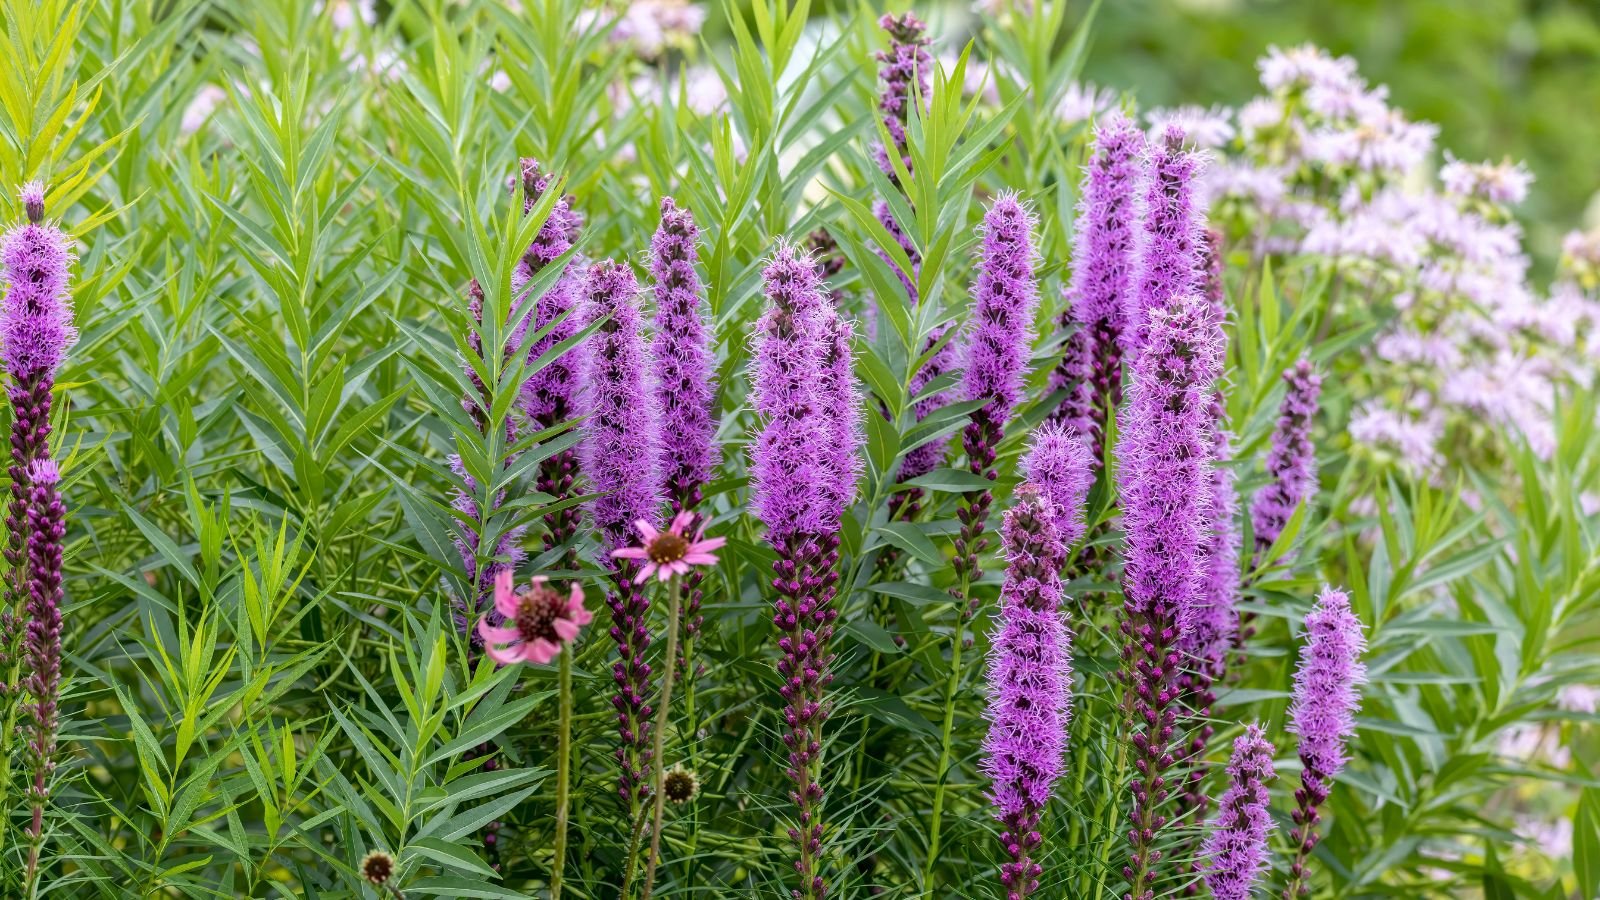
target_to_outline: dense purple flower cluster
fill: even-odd
[[[1271,442],[1266,465],[1272,480],[1256,494],[1251,506],[1251,515],[1257,553],[1271,547],[1298,506],[1313,495],[1316,483],[1316,459],[1310,431],[1318,410],[1321,380],[1308,360],[1302,359],[1282,374],[1287,387]]]
[[[1360,658],[1365,649],[1364,627],[1351,608],[1346,592],[1325,587],[1305,621],[1306,642],[1301,649],[1290,709],[1290,731],[1299,737],[1298,753],[1302,763],[1301,787],[1295,793],[1297,807],[1292,814],[1294,825],[1289,838],[1297,853],[1290,869],[1290,886],[1284,895],[1291,900],[1299,893],[1307,892],[1305,863],[1319,839],[1320,808],[1329,796],[1331,783],[1347,762],[1346,742],[1355,732],[1354,715],[1359,705],[1359,686],[1365,681],[1366,669]]]
[[[1043,869],[1033,856],[1042,839],[1037,825],[1062,770],[1072,704],[1071,633],[1061,614],[1062,590],[1059,576],[1067,552],[1056,523],[1082,516],[1080,496],[1078,509],[1057,509],[1040,486],[1025,484],[1018,488],[1015,506],[1006,514],[1002,529],[1007,566],[987,670],[989,730],[983,742],[982,770],[992,783],[990,797],[1002,829],[1000,838],[1009,859],[1000,872],[1009,899],[1035,895]]]
[[[1021,462],[1021,469],[1027,482],[1037,487],[1054,513],[1053,525],[1064,548],[1069,549],[1085,535],[1085,507],[1088,494],[1093,484],[1095,462],[1083,440],[1059,426],[1046,424],[1036,431]]]
[[[1221,372],[1223,335],[1205,299],[1189,294],[1150,314],[1144,348],[1134,362],[1124,431],[1116,452],[1125,531],[1124,607],[1121,625],[1128,706],[1134,720],[1135,770],[1129,864],[1125,870],[1133,900],[1146,900],[1154,895],[1153,872],[1161,852],[1154,847],[1157,832],[1169,821],[1161,809],[1172,788],[1166,772],[1173,766],[1183,626],[1200,594],[1205,575],[1204,550],[1211,517],[1212,386]]]
[[[1122,337],[1125,356],[1135,356],[1145,340],[1143,332],[1153,312],[1171,304],[1175,299],[1202,290],[1203,256],[1203,225],[1194,201],[1194,181],[1201,162],[1197,153],[1185,149],[1183,129],[1172,125],[1152,148],[1149,165],[1149,179],[1144,200],[1143,225],[1138,237],[1139,272],[1137,288],[1129,294]]]
[[[1275,777],[1274,758],[1275,748],[1258,725],[1251,724],[1234,743],[1233,752],[1227,767],[1229,786],[1218,802],[1218,815],[1207,824],[1209,832],[1204,845],[1204,879],[1215,900],[1250,900],[1256,883],[1268,865],[1268,838],[1272,828],[1267,783]]]
[[[1137,285],[1137,207],[1144,139],[1142,134],[1126,117],[1113,113],[1096,128],[1093,151],[1086,173],[1074,238],[1074,259],[1069,306],[1063,326],[1076,325],[1066,357],[1052,387],[1070,391],[1057,415],[1061,421],[1089,438],[1097,462],[1102,456],[1102,436],[1109,413],[1121,402],[1123,349],[1126,314]]]
[[[825,692],[832,679],[831,639],[838,612],[832,604],[836,591],[840,520],[855,494],[861,433],[859,389],[851,372],[850,329],[823,295],[819,274],[812,260],[784,242],[763,273],[768,307],[757,326],[752,358],[752,404],[762,425],[753,445],[751,463],[755,508],[779,557],[774,565],[775,625],[780,633],[778,670],[783,682],[785,741],[796,821],[788,831],[799,853],[795,863],[801,886],[791,894],[805,900],[820,900],[827,892],[821,857],[823,836],[821,768],[822,728],[832,709]]]
[[[657,452],[657,405],[647,383],[652,366],[642,330],[639,285],[629,266],[606,260],[593,264],[586,277],[583,308],[590,325],[599,324],[590,341],[584,378],[586,408],[592,413],[583,425],[582,467],[597,497],[589,502],[589,512],[606,556],[635,540],[635,521],[656,522],[661,502]],[[634,583],[631,567],[618,565],[606,600],[612,616],[611,636],[620,655],[613,667],[614,695],[621,745],[616,752],[621,769],[620,794],[631,803],[642,802],[650,790],[646,777],[650,763],[651,667],[644,657],[651,642],[648,595]]]

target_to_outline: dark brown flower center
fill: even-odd
[[[673,769],[666,773],[663,782],[663,795],[670,801],[676,804],[684,803],[693,798],[697,788],[697,780],[693,773],[683,769]]]
[[[685,538],[675,533],[669,531],[658,534],[646,547],[646,553],[650,562],[660,565],[668,564],[682,560],[687,554],[691,543]]]
[[[390,879],[393,873],[393,860],[388,854],[376,851],[368,854],[362,862],[362,873],[364,878],[373,884],[382,885]]]
[[[554,621],[565,616],[567,611],[567,599],[558,592],[540,582],[520,595],[517,611],[514,620],[514,626],[525,643],[541,638],[559,644],[561,640],[553,626]]]

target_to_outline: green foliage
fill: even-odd
[[[1001,448],[997,510],[1006,506],[1026,437],[1055,407],[1046,378],[1062,354],[1061,310],[1086,129],[1058,121],[1056,103],[1088,61],[1116,53],[1121,4],[1041,4],[1037,16],[998,19],[933,75],[927,114],[913,117],[904,195],[876,167],[875,11],[768,0],[713,5],[707,41],[643,61],[574,0],[380,2],[374,24],[335,25],[353,5],[302,0],[3,0],[7,60],[0,70],[0,183],[47,179],[49,209],[80,243],[74,294],[81,337],[59,382],[55,438],[69,511],[63,754],[45,824],[47,893],[75,897],[380,897],[356,869],[369,849],[392,853],[405,897],[546,897],[554,846],[556,669],[476,660],[454,625],[452,598],[472,595],[455,541],[476,534],[481,568],[501,535],[528,528],[531,549],[557,499],[533,489],[538,463],[575,445],[581,423],[507,437],[520,385],[588,332],[531,362],[507,353],[512,316],[553,286],[560,264],[514,291],[512,270],[560,195],[569,192],[587,221],[575,258],[641,260],[663,193],[695,213],[715,332],[726,465],[707,491],[710,529],[730,542],[705,584],[705,622],[667,741],[667,762],[695,770],[701,794],[666,819],[658,896],[782,896],[792,876],[769,593],[772,550],[746,507],[747,340],[761,306],[760,267],[776,241],[827,227],[846,262],[830,287],[863,328],[855,367],[868,396],[866,478],[844,528],[835,713],[827,728],[828,870],[833,896],[998,896],[999,847],[978,763],[986,616],[957,669],[949,550],[959,497],[978,486],[964,468],[942,468],[909,483],[925,493],[923,514],[907,521],[888,514],[905,452],[960,432],[975,404],[954,404],[918,422],[910,383],[939,327],[967,319],[976,221],[995,194],[1018,189],[1040,215],[1042,303],[1028,403]],[[1599,683],[1600,546],[1582,494],[1600,489],[1595,396],[1563,396],[1558,451],[1440,485],[1404,481],[1351,454],[1342,432],[1354,388],[1329,379],[1320,434],[1322,493],[1243,574],[1258,633],[1214,711],[1213,763],[1245,721],[1262,720],[1280,749],[1276,808],[1289,809],[1297,765],[1284,721],[1301,617],[1322,582],[1347,585],[1370,634],[1369,684],[1351,766],[1335,787],[1313,878],[1319,897],[1593,896],[1600,883],[1600,807],[1594,716],[1555,703],[1562,688]],[[1091,494],[1091,552],[1112,564],[1069,585],[1078,683],[1069,774],[1044,822],[1044,896],[1120,897],[1130,768],[1118,672],[1115,487],[1103,475]],[[1242,496],[1256,490],[1286,366],[1305,353],[1326,364],[1371,338],[1373,324],[1328,302],[1325,272],[1231,260],[1228,395]],[[616,897],[630,828],[616,789],[610,643],[598,620],[574,648],[574,782],[565,872],[567,897]],[[562,181],[527,215],[504,189],[519,156],[534,156]],[[1512,827],[1521,814],[1573,821],[1575,852],[1552,860]],[[912,304],[894,273],[911,265],[870,209],[882,197],[923,259]],[[23,804],[12,788],[0,833],[0,885],[17,884]],[[695,111],[687,71],[707,66],[729,99],[714,116]],[[604,578],[587,539],[575,570],[596,609]],[[483,355],[470,348],[469,283],[483,290]],[[941,853],[929,860],[925,824],[943,782]],[[976,593],[992,602],[1003,563],[991,544]],[[1501,750],[1508,733],[1537,736],[1540,752],[1518,761]],[[963,90],[981,60],[999,101]],[[518,577],[560,569],[564,551],[533,557]],[[941,724],[949,718],[955,758],[941,764]],[[484,385],[482,422],[461,406]],[[457,490],[474,497],[475,517],[451,506]]]

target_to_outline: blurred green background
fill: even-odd
[[[1258,92],[1254,61],[1272,44],[1286,46],[1309,41],[1355,58],[1368,82],[1388,84],[1395,106],[1441,126],[1439,145],[1468,160],[1512,158],[1525,160],[1538,180],[1520,213],[1537,263],[1536,282],[1548,275],[1564,233],[1600,220],[1600,0],[1104,0],[1084,78],[1120,89],[1135,88],[1143,107],[1191,102],[1237,105]]]

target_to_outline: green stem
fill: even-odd
[[[569,817],[571,737],[573,713],[573,664],[576,648],[570,647],[558,659],[559,708],[555,835],[553,844],[554,854],[550,879],[550,900],[560,900],[567,845],[567,834]]]
[[[659,699],[653,738],[654,742],[652,764],[653,806],[650,853],[646,863],[646,876],[641,900],[650,900],[659,860],[665,797],[664,790],[664,752],[665,734],[669,719],[671,695],[677,663],[681,576],[671,579],[668,595],[668,613],[666,661]]]
[[[934,900],[934,870],[939,858],[943,807],[951,763],[953,729],[961,674],[966,614],[966,605],[971,602],[968,597],[971,588],[969,571],[963,567],[961,579],[961,594],[957,604],[957,621],[952,638],[951,665],[945,688],[944,713],[941,730],[941,750],[937,770],[930,816],[928,854],[924,869],[924,900]]]

